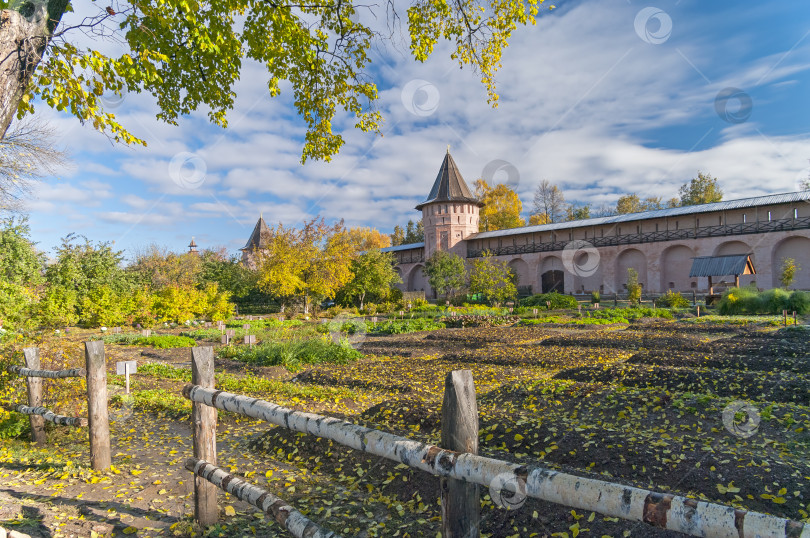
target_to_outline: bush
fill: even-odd
[[[719,313],[723,315],[738,315],[742,314],[759,315],[780,315],[784,309],[802,315],[810,313],[810,293],[798,291],[790,292],[779,288],[758,292],[752,286],[744,288],[733,288],[726,291],[721,298],[718,308]]]
[[[262,343],[251,348],[240,346],[226,346],[218,350],[219,355],[253,364],[268,366],[273,365],[281,365],[292,371],[300,370],[303,365],[325,363],[344,364],[362,357],[361,353],[353,348],[345,339],[337,343],[327,337],[304,340]]]
[[[401,334],[422,331],[435,330],[445,328],[445,324],[437,322],[430,318],[423,318],[409,318],[401,320],[391,320],[370,324],[368,324],[368,332],[374,334]]]
[[[668,290],[666,294],[660,297],[655,300],[656,305],[668,308],[685,308],[690,306],[689,300],[683,297],[681,293]]]
[[[593,304],[597,304],[601,302],[601,296],[599,291],[592,291],[591,294],[591,303]]]
[[[550,309],[574,309],[578,307],[578,302],[573,296],[565,295],[555,292],[534,295],[521,300],[520,304],[524,306],[546,308],[548,303],[550,303]]]
[[[116,334],[104,335],[101,339],[106,343],[118,343],[128,345],[149,346],[162,349],[188,347],[192,347],[196,345],[196,341],[192,338],[186,336],[164,335],[157,335],[146,337],[136,334]]]
[[[519,321],[519,317],[508,315],[486,316],[464,315],[459,316],[447,317],[441,318],[441,322],[445,325],[450,328],[483,327],[488,327],[508,325],[513,325]]]

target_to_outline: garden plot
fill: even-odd
[[[366,335],[359,348],[365,357],[343,364],[315,364],[296,372],[217,358],[217,387],[298,409],[322,413],[430,443],[438,443],[444,374],[453,369],[471,369],[476,383],[480,421],[480,454],[505,460],[548,467],[630,485],[685,494],[697,498],[796,519],[808,518],[810,499],[810,412],[806,374],[801,365],[810,352],[807,341],[790,332],[706,323],[698,325],[666,322],[615,327],[484,327],[381,336]],[[1,493],[20,509],[0,525],[43,536],[110,532],[143,536],[190,536],[191,528],[190,474],[181,467],[191,453],[187,403],[179,392],[190,378],[187,349],[165,350],[118,345],[108,347],[108,366],[113,372],[115,360],[139,356],[159,364],[143,367],[133,378],[131,400],[122,396],[117,375],[109,378],[116,393],[112,410],[113,471],[95,474],[86,467],[87,443],[81,432],[52,432],[52,445],[40,450],[22,440],[5,442],[0,450]],[[222,412],[219,425],[219,462],[222,467],[281,496],[320,524],[346,536],[436,536],[440,526],[439,481],[434,477],[315,438]],[[483,536],[676,536],[644,526],[530,499],[517,510],[504,510],[481,488]],[[247,505],[224,494],[220,496],[221,521],[206,536],[283,536],[281,529]],[[48,358],[63,350],[69,359],[53,367],[79,367],[81,338],[42,342]],[[80,391],[65,388],[48,394],[54,409],[81,414]],[[745,414],[732,411],[730,430],[723,414],[738,399],[754,405],[759,422],[753,429]]]

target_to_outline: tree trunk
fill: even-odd
[[[0,11],[0,140],[4,136],[17,111],[18,105],[25,93],[35,69],[41,60],[51,36],[63,14],[68,2],[67,0],[23,0],[18,2],[15,10],[8,9]]]

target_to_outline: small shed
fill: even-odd
[[[709,295],[713,294],[713,290],[712,277],[717,276],[733,275],[735,278],[735,286],[739,288],[739,276],[742,274],[756,274],[755,268],[751,259],[752,254],[742,254],[738,255],[712,256],[697,257],[693,258],[693,263],[690,272],[690,277],[707,277],[708,281]]]

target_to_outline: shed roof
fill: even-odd
[[[753,264],[750,258],[752,254],[744,254],[740,255],[712,256],[697,257],[693,258],[693,263],[690,272],[690,277],[702,277],[731,275],[750,274],[756,274]]]

